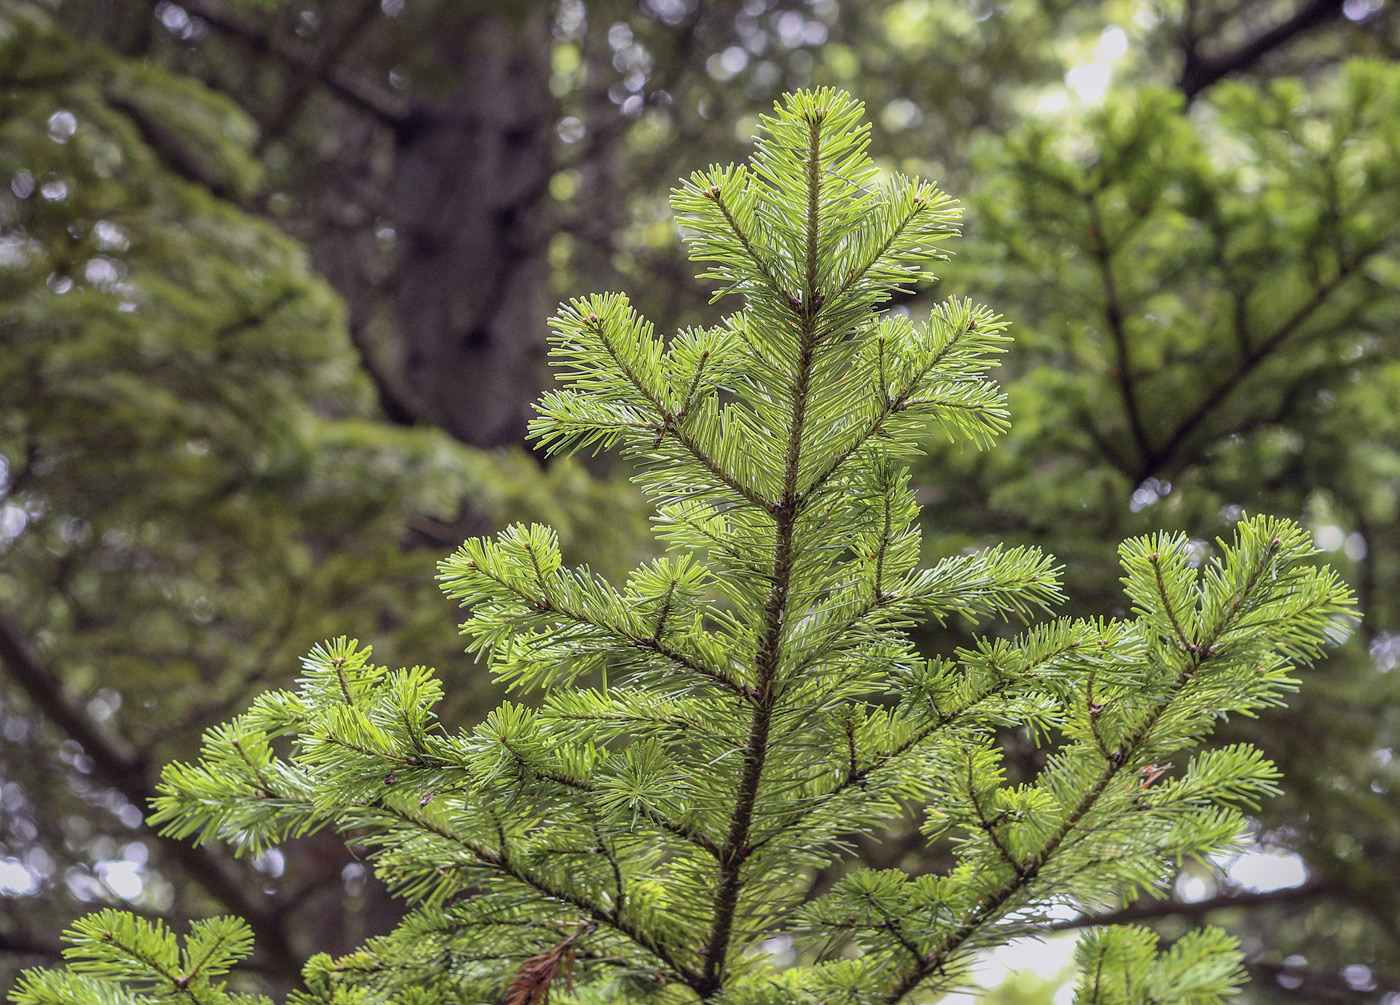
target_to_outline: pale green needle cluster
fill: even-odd
[[[942,304],[923,322],[880,312],[895,286],[917,279],[955,229],[957,210],[934,186],[875,170],[859,103],[836,91],[791,94],[765,122],[752,165],[700,171],[674,192],[673,205],[694,257],[744,308],[716,325],[661,340],[619,294],[568,303],[553,322],[561,388],[544,395],[533,433],[553,449],[618,446],[635,461],[672,555],[640,568],[621,586],[563,566],[554,533],[535,525],[468,542],[441,565],[444,588],[468,609],[468,648],[533,701],[505,704],[472,729],[445,728],[432,714],[442,688],[430,670],[375,667],[367,650],[345,639],[312,652],[298,690],[263,695],[246,714],[209,734],[198,764],[169,766],[155,820],[171,833],[257,852],[291,836],[333,826],[375,849],[377,873],[414,906],[399,930],[342,959],[313,958],[297,1001],[431,1005],[472,1002],[879,1003],[931,1001],[960,983],[977,952],[1043,929],[1054,912],[1093,909],[1161,886],[1182,858],[1205,856],[1242,840],[1248,808],[1275,790],[1276,772],[1253,748],[1194,749],[1220,718],[1277,702],[1293,670],[1347,630],[1351,598],[1332,573],[1311,566],[1309,537],[1287,521],[1247,518],[1201,569],[1179,535],[1134,539],[1121,548],[1131,618],[1052,621],[932,660],[915,651],[906,629],[923,618],[1027,619],[1059,598],[1054,562],[1035,550],[992,548],[921,566],[917,510],[904,465],[932,428],[983,446],[1008,424],[1004,397],[985,374],[1008,342],[999,316],[965,301]],[[247,947],[242,928],[225,921],[194,933],[182,952],[159,926],[106,914],[81,924],[69,974],[31,973],[14,996],[19,1005],[230,1000],[210,979]],[[1151,932],[1128,928],[1091,934],[1081,948],[1081,1003],[1220,1002],[1241,977],[1239,952],[1221,933],[1196,933],[1159,954]],[[917,810],[930,840],[946,840],[956,863],[942,875],[849,869],[826,894],[810,897],[812,870],[849,857],[849,838]],[[997,735],[1025,729],[1050,751],[1038,777],[1008,785]],[[771,951],[778,936],[795,946],[795,964]]]

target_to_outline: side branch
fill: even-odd
[[[981,706],[1007,693],[1012,685],[1012,681],[1004,680],[958,709],[947,712],[940,711],[937,717],[893,748],[863,766],[857,766],[829,791],[815,798],[792,819],[750,846],[751,853],[760,850],[804,823],[838,797],[852,788],[867,786],[872,775],[888,767],[944,730],[957,725]],[[1032,671],[1078,648],[1072,644],[1056,650],[1031,664],[1022,674]]]
[[[563,889],[532,873],[511,858],[504,847],[494,851],[433,823],[420,815],[398,808],[380,800],[376,803],[382,810],[409,825],[430,833],[461,848],[481,863],[496,869],[548,898],[567,903],[585,913],[590,919],[619,933],[661,961],[682,982],[694,988],[700,981],[700,975],[677,961],[669,949],[643,929],[625,922],[617,912]]]
[[[759,253],[749,237],[741,228],[724,199],[718,188],[714,187],[705,193],[714,201],[735,236],[755,266],[768,283],[772,292],[776,293],[788,304],[794,303],[796,299],[792,294],[784,289],[769,265]]]
[[[820,489],[858,450],[876,434],[883,422],[893,415],[905,410],[915,404],[933,403],[946,404],[930,400],[914,402],[911,397],[919,385],[943,360],[972,329],[967,328],[950,340],[932,356],[926,365],[913,374],[897,394],[892,397],[882,388],[884,402],[871,419],[850,443],[838,453],[820,473],[816,475],[798,497],[799,505],[805,505]]]
[[[981,929],[999,918],[1002,910],[1015,896],[1032,883],[1054,854],[1094,806],[1128,759],[1124,757],[1116,762],[1110,763],[1073,811],[1050,838],[1039,853],[1015,871],[1014,877],[984,900],[967,918],[961,926],[941,939],[937,947],[924,954],[917,963],[903,974],[885,1000],[892,1004],[900,1001],[932,973],[941,972],[951,956]]]
[[[649,807],[643,806],[638,809],[642,816],[659,828],[707,852],[714,858],[719,858],[720,849],[714,842],[692,828],[671,819]],[[596,794],[598,790],[588,782],[562,774],[548,771],[531,764],[507,744],[507,748],[528,771],[541,778],[573,791],[591,795]]]
[[[1256,369],[1291,339],[1313,314],[1325,305],[1332,293],[1374,256],[1384,250],[1389,241],[1381,240],[1373,243],[1347,261],[1340,263],[1335,276],[1317,287],[1303,303],[1251,352],[1243,358],[1235,369],[1211,390],[1185,418],[1180,421],[1137,476],[1139,482],[1169,466],[1187,441],[1216,409],[1232,396],[1250,375]]]
[[[996,830],[997,825],[986,813],[977,794],[973,757],[970,752],[967,760],[966,783],[967,795],[977,821],[978,826],[986,835],[1001,859],[1019,876],[1028,866],[1015,858]]]
[[[619,370],[639,393],[655,408],[662,423],[655,427],[658,445],[669,431],[693,458],[712,475],[750,504],[770,513],[774,511],[774,504],[736,478],[700,447],[680,426],[683,415],[671,412],[666,403],[659,399],[623,359],[605,333],[601,321],[595,317],[590,319],[594,332]]]
[[[1157,594],[1169,619],[1174,632],[1182,648],[1187,651],[1193,651],[1193,644],[1186,634],[1178,618],[1167,591],[1160,564],[1160,558],[1155,552],[1149,558],[1153,571]]]
[[[536,613],[557,615],[575,623],[610,635],[614,640],[635,649],[656,653],[675,665],[711,680],[738,696],[746,698],[750,697],[749,691],[718,668],[711,667],[655,638],[638,636],[608,622],[594,620],[581,613],[562,606],[546,595],[531,594],[500,578],[492,575],[477,565],[474,570],[532,606]]]
[[[926,207],[926,200],[921,196],[915,196],[910,211],[886,239],[869,257],[864,263],[855,269],[851,273],[828,299],[840,296],[847,292],[867,274],[903,233],[909,225]]]
[[[1014,876],[979,905],[957,929],[947,935],[898,981],[886,1000],[891,1005],[900,1001],[931,974],[942,970],[952,955],[980,930],[1000,918],[1003,910],[1018,894],[1031,884],[1092,810],[1114,779],[1133,763],[1135,755],[1147,744],[1157,724],[1210,657],[1217,639],[1230,627],[1230,623],[1262,580],[1264,570],[1271,564],[1277,549],[1276,545],[1265,549],[1249,579],[1220,623],[1213,627],[1207,638],[1189,648],[1191,656],[1188,666],[1177,675],[1171,694],[1157,703],[1142,725],[1124,746],[1109,756],[1099,777],[1037,853],[1024,863]]]

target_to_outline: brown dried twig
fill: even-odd
[[[596,929],[596,922],[581,923],[573,933],[548,950],[523,961],[507,991],[503,1005],[548,1005],[550,991],[556,979],[562,974],[566,990],[572,992],[572,972],[574,964],[572,945],[576,940]]]

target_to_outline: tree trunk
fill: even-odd
[[[546,381],[544,325],[549,306],[547,203],[556,105],[550,91],[550,21],[545,11],[520,20],[489,14],[464,21],[443,45],[443,63],[461,69],[460,85],[443,98],[415,102],[397,133],[389,211],[397,233],[398,259],[388,292],[403,351],[403,374],[425,418],[467,443],[488,448],[522,440],[533,400]]]

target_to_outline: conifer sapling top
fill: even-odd
[[[920,565],[918,516],[906,466],[925,437],[938,432],[985,447],[1008,424],[1004,395],[985,375],[1007,343],[1005,321],[984,307],[952,299],[920,322],[880,311],[894,289],[922,277],[957,227],[955,204],[932,185],[876,170],[859,103],[827,89],[788,95],[764,122],[752,164],[699,171],[673,192],[673,208],[692,255],[741,307],[718,324],[661,339],[620,294],[587,297],[564,305],[552,325],[560,388],[543,396],[532,434],[552,450],[618,447],[634,461],[668,553],[618,586],[564,565],[550,529],[526,525],[468,543],[441,565],[444,589],[466,607],[468,648],[522,694],[470,729],[446,728],[433,717],[442,686],[430,670],[379,668],[357,643],[340,640],[312,652],[297,690],[264,694],[247,713],[208,734],[198,763],[168,766],[153,821],[170,833],[252,852],[329,825],[375,847],[377,873],[414,907],[397,931],[342,959],[312,958],[298,1003],[888,1003],[932,1001],[961,982],[977,952],[1042,929],[1053,910],[1091,911],[1161,887],[1181,860],[1230,847],[1247,833],[1243,811],[1274,790],[1275,770],[1251,747],[1194,750],[1219,718],[1275,703],[1292,670],[1343,631],[1352,600],[1333,574],[1308,565],[1309,538],[1288,521],[1248,518],[1200,569],[1180,536],[1129,540],[1121,551],[1131,618],[1045,621],[1013,637],[999,630],[972,649],[925,658],[905,633],[921,619],[1032,617],[1060,597],[1054,562],[1033,549],[996,547]],[[180,944],[161,925],[106,911],[76,925],[67,971],[29,971],[13,995],[19,1005],[232,1000],[220,979],[248,949],[247,929],[232,918],[205,923]],[[1241,977],[1239,951],[1223,932],[1196,931],[1159,955],[1152,932],[1121,927],[1089,933],[1079,947],[1079,1003],[1221,1002]],[[938,876],[851,868],[824,895],[808,897],[814,869],[851,857],[849,840],[920,809],[930,841],[945,834],[957,864]],[[1007,785],[996,733],[1026,729],[1053,751],[1030,783]],[[775,935],[793,939],[789,955],[771,952]]]

